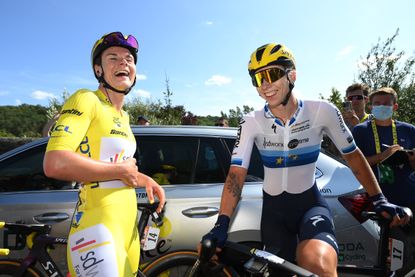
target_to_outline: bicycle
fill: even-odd
[[[268,266],[274,266],[297,275],[298,276],[317,276],[312,273],[273,254],[243,244],[227,241],[222,251],[218,254],[220,262],[211,260],[216,248],[215,244],[209,240],[202,241],[202,247],[200,256],[196,251],[177,251],[169,253],[157,259],[147,266],[143,271],[147,277],[167,276],[172,277],[212,277],[210,276],[220,277],[225,276],[229,277],[250,276],[264,276]],[[181,271],[172,271],[172,267],[177,267]]]
[[[65,276],[58,267],[53,259],[48,252],[53,249],[55,245],[67,245],[67,238],[62,238],[51,236],[50,234],[52,226],[43,224],[32,224],[12,223],[0,222],[0,229],[5,228],[4,236],[6,242],[9,235],[16,235],[16,249],[29,248],[29,253],[21,260],[12,259],[4,260],[0,260],[0,276],[27,277],[61,277]],[[149,204],[140,202],[137,206],[142,213],[138,222],[138,228],[140,236],[143,250],[149,250],[155,247],[158,237],[158,233],[157,228],[146,226],[150,217],[155,224],[159,227],[162,223],[162,218],[156,211],[158,203]],[[0,249],[0,256],[7,256],[11,249]],[[44,272],[43,274],[35,265],[39,263]],[[145,277],[145,275],[138,269],[138,277]]]
[[[379,236],[380,236],[378,248],[378,263],[370,267],[360,267],[352,265],[338,265],[337,269],[338,273],[351,274],[361,276],[377,276],[381,277],[390,276],[402,276],[396,274],[403,266],[404,246],[402,242],[391,237],[390,220],[372,211],[364,211],[360,213],[363,218],[372,220],[377,222],[379,226]],[[402,275],[408,277],[415,276],[415,269]],[[412,213],[409,208],[405,208],[406,212],[412,217]]]
[[[215,251],[216,247],[212,245],[212,242],[202,242],[202,248],[200,257],[196,251],[178,251],[169,253],[155,260],[145,268],[143,272],[149,277],[153,277],[162,276],[174,266],[180,267],[181,271],[177,274],[168,276],[202,277],[206,276],[266,276],[269,266],[274,267],[280,270],[299,276],[316,276],[309,272],[270,253],[238,243],[227,241],[222,251],[218,254],[221,264],[216,263],[212,265],[210,259]],[[403,266],[403,255],[404,251],[402,242],[391,237],[391,232],[389,227],[390,221],[370,210],[370,203],[364,204],[365,198],[359,198],[360,208],[355,210],[360,216],[377,222],[379,226],[379,232],[378,263],[371,267],[359,267],[352,265],[338,265],[337,269],[340,276],[377,276],[403,276],[408,277],[415,276],[415,269],[400,275],[399,271]],[[407,208],[406,212],[411,215],[411,211]],[[369,211],[363,209],[368,208]],[[397,271],[398,275],[394,275]]]

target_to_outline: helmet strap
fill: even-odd
[[[292,91],[294,87],[294,85],[291,81],[288,76],[288,71],[286,75],[287,77],[287,79],[289,83],[289,91],[286,95],[286,96],[282,102],[280,103],[284,106],[286,106],[292,94]]]
[[[130,87],[125,90],[119,90],[111,86],[105,79],[104,75],[105,75],[103,71],[101,75],[101,76],[98,77],[98,81],[103,84],[104,87],[113,91],[119,93],[126,95],[131,91],[136,82],[136,76],[133,83]]]

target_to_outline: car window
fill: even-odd
[[[5,160],[0,163],[0,192],[24,191],[33,190],[56,190],[72,188],[72,182],[69,182],[52,179],[45,176],[43,169],[43,161],[46,144],[44,144],[18,154]]]
[[[137,142],[137,156],[136,158],[139,162],[139,171],[153,178],[157,182],[162,185],[169,184],[189,184],[193,178],[194,171],[196,163],[198,146],[199,142],[196,138],[157,136],[141,136],[136,138]]]
[[[264,177],[264,170],[262,161],[258,150],[255,144],[254,143],[251,157],[250,164],[248,170],[247,176],[245,181],[248,182],[258,181],[262,181]],[[225,139],[225,141],[230,152],[232,152],[235,143],[235,139]]]
[[[218,139],[213,139],[201,138],[196,168],[195,177],[194,183],[224,183],[226,176],[225,168],[222,161],[225,161],[224,157],[229,156],[229,152],[224,152],[223,148]]]

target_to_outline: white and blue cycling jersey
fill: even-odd
[[[328,135],[342,154],[352,153],[356,146],[350,131],[346,126],[338,109],[333,105],[324,101],[298,100],[298,108],[291,119],[284,123],[273,115],[267,105],[262,109],[244,116],[239,125],[238,136],[232,154],[231,166],[237,166],[248,168],[254,142],[260,153],[264,167],[264,181],[263,190],[270,195],[278,195],[285,191],[294,194],[301,193],[312,187],[315,182],[315,165],[320,151],[323,134]]]

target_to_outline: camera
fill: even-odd
[[[342,103],[342,106],[344,111],[348,111],[352,109],[351,105],[351,101],[346,101]]]

